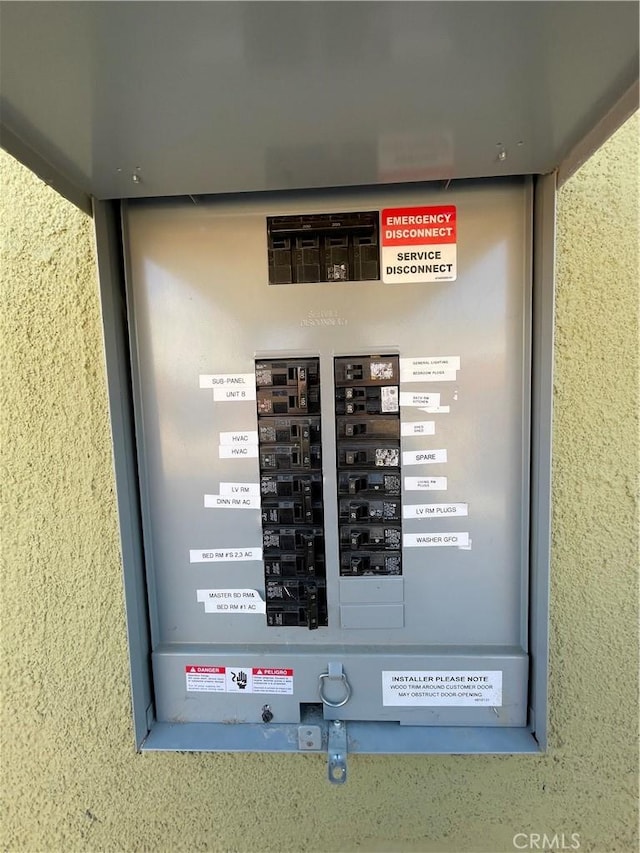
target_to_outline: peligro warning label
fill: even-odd
[[[468,707],[489,706],[494,707],[502,705],[502,671],[443,671],[382,671],[382,684],[383,706],[443,706]]]
[[[294,670],[286,668],[215,666],[202,666],[188,663],[185,667],[186,688],[187,692],[207,692],[247,694],[293,695],[293,684]]]

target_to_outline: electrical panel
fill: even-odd
[[[195,748],[290,748],[304,728],[300,749],[327,747],[348,726],[373,726],[387,751],[418,749],[438,732],[452,751],[465,751],[463,740],[472,732],[530,732],[528,569],[532,185],[523,178],[439,189],[405,187],[330,196],[138,201],[124,207],[126,266],[151,645],[155,737]],[[367,728],[358,730],[358,743],[372,742]]]

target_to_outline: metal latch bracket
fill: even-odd
[[[344,784],[347,779],[347,736],[346,723],[339,720],[329,721],[328,730],[328,775],[329,781],[333,784]]]

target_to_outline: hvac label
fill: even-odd
[[[457,275],[457,238],[456,207],[451,205],[384,209],[381,214],[382,279],[384,283],[455,282]]]
[[[235,667],[203,666],[190,664],[185,666],[186,690],[190,692],[206,692],[246,694],[292,695],[294,691],[293,684],[294,670],[285,668],[249,667]]]
[[[502,706],[502,671],[382,671],[383,706],[442,706],[473,707],[484,706],[497,707]]]

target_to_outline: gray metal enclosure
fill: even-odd
[[[535,752],[546,747],[555,190],[638,105],[638,5],[632,2],[228,3],[1,3],[2,145],[95,219],[126,602],[136,745],[139,749],[329,751],[329,779],[346,780],[346,752]]]
[[[298,723],[301,704],[318,703],[318,678],[334,660],[344,664],[353,693],[341,709],[325,708],[325,717],[353,720],[395,720],[406,724],[525,726],[527,716],[529,459],[532,182],[514,179],[461,184],[447,191],[426,187],[263,199],[130,202],[125,209],[128,290],[135,369],[146,554],[158,720],[166,722],[259,722],[266,695],[185,690],[185,665],[293,669],[293,692],[268,697],[276,722]],[[259,507],[204,507],[203,495],[218,493],[221,482],[260,485],[257,457],[218,458],[219,433],[257,431],[255,399],[214,402],[211,389],[199,388],[199,375],[252,374],[256,358],[297,358],[311,355],[320,357],[321,412],[328,625],[316,631],[268,627],[263,614],[206,613],[197,589],[251,589],[264,596],[262,560],[190,563],[190,550],[260,548],[262,541]],[[439,393],[441,413],[425,414],[418,406],[400,406],[401,424],[430,422],[433,435],[403,435],[401,451],[446,450],[446,462],[402,465],[403,507],[464,505],[465,517],[404,518],[403,534],[466,532],[469,542],[463,547],[404,547],[402,576],[345,578],[339,576],[335,422],[332,391],[334,356],[392,352],[407,360],[452,355],[461,363],[453,381],[400,382],[400,394]],[[266,215],[366,210],[443,203],[457,206],[460,237],[458,273],[456,282],[388,285],[377,281],[268,285]],[[385,671],[501,671],[503,696],[498,707],[383,706],[381,674]],[[407,483],[432,475],[447,482],[434,491],[408,490]]]

